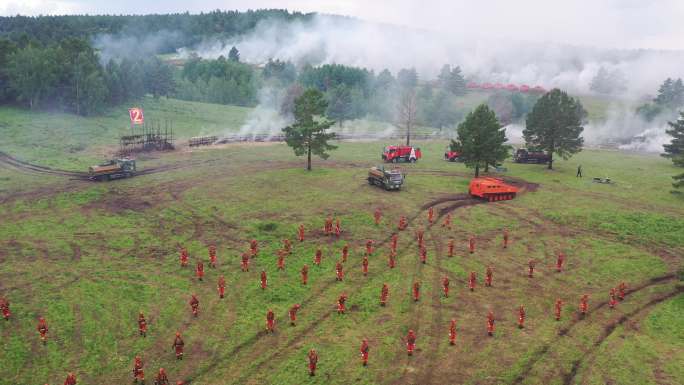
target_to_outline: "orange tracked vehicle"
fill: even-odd
[[[515,198],[518,188],[507,184],[501,179],[489,177],[479,177],[471,180],[469,188],[469,193],[471,196],[487,200],[491,202],[496,201],[509,200]]]

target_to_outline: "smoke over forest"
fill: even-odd
[[[229,39],[207,39],[195,47],[179,49],[179,55],[187,57],[191,51],[205,58],[225,57],[233,46],[238,47],[243,61],[259,65],[272,58],[290,61],[297,65],[335,63],[368,68],[377,73],[386,68],[395,74],[402,68],[415,68],[423,81],[433,81],[444,63],[460,66],[466,79],[470,81],[491,83],[539,85],[547,89],[560,88],[576,95],[600,95],[611,101],[604,121],[589,121],[585,128],[585,138],[590,145],[617,141],[623,148],[648,151],[660,151],[667,137],[664,131],[671,116],[660,116],[648,122],[633,112],[638,105],[653,98],[665,77],[684,77],[684,51],[614,50],[549,43],[530,43],[510,41],[474,39],[470,36],[451,35],[332,16],[315,16],[311,20],[299,21],[266,20],[259,23],[252,32]],[[602,95],[591,85],[600,70],[618,75],[608,95]],[[520,132],[512,127],[510,138],[517,141]]]

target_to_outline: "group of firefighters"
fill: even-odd
[[[249,271],[250,259],[256,257],[259,252],[258,240],[250,240],[249,251],[241,255],[241,271]],[[625,282],[621,282],[617,288],[610,289],[608,305],[613,309],[618,301],[624,299],[627,291]],[[292,243],[287,239],[283,239],[281,248],[277,251],[277,270],[284,270],[285,256],[292,253]],[[341,258],[335,265],[336,281],[343,281],[345,276],[343,263],[347,261],[350,246],[344,245],[342,249]],[[417,229],[416,236],[420,262],[424,264],[428,261],[425,244],[424,229]],[[339,236],[341,232],[340,220],[333,221],[333,217],[329,216],[325,219],[324,234]],[[362,262],[362,275],[368,275],[369,258],[374,252],[374,242],[367,239]],[[179,330],[175,335],[172,346],[177,360],[183,360],[184,341]],[[394,268],[396,263],[398,235],[395,231],[390,238],[389,268]],[[143,360],[137,355],[134,361],[133,375],[134,381],[144,381]],[[408,356],[412,355],[415,349],[417,336],[413,330],[409,330],[405,339]],[[40,316],[37,329],[43,344],[47,343],[48,326],[46,319]],[[363,339],[360,350],[361,361],[364,366],[368,364],[370,346],[368,339]],[[308,354],[310,375],[315,375],[319,354],[312,348]],[[0,312],[6,321],[11,317],[10,304],[6,298],[0,296]],[[269,308],[266,314],[266,331],[273,333],[275,329],[275,313]],[[138,316],[139,336],[147,337],[147,322],[142,310]],[[487,335],[494,335],[495,314],[490,310],[487,315],[486,322]],[[337,298],[337,314],[345,314],[348,295],[344,293]],[[160,368],[155,378],[155,385],[169,385],[170,383],[164,369]],[[192,294],[189,303],[193,317],[199,316],[199,300],[196,294]],[[580,297],[579,308],[580,317],[584,317],[588,311],[588,293]],[[456,344],[456,320],[452,319],[449,326],[448,340],[451,345]],[[383,282],[380,295],[380,306],[386,306],[389,295],[389,285]],[[211,244],[208,248],[210,268],[216,268],[217,262],[216,247]],[[291,326],[296,324],[296,317],[301,305],[295,303],[288,311]],[[221,275],[218,279],[217,290],[220,298],[224,298],[226,283],[225,277]],[[524,305],[519,305],[517,326],[523,329],[526,315]],[[199,282],[204,280],[204,264],[198,260],[195,269],[195,274]],[[485,287],[492,287],[493,268],[487,265],[485,273]],[[421,284],[418,280],[412,284],[412,296],[414,301],[419,301]],[[189,262],[189,254],[183,247],[180,251],[180,267],[187,267]],[[477,281],[477,274],[473,270],[468,277],[468,289],[474,292]],[[449,297],[450,280],[447,275],[441,280],[444,296]],[[565,254],[559,253],[555,265],[556,271],[561,273],[565,260]],[[306,286],[308,279],[308,265],[304,264],[300,271],[302,284]],[[555,319],[560,321],[563,302],[560,298],[555,303]],[[528,261],[527,276],[533,279],[536,262],[533,258]],[[397,231],[404,231],[408,226],[408,219],[402,215],[397,226]],[[260,274],[260,286],[264,291],[267,287],[267,274],[263,269]],[[320,248],[315,251],[313,263],[320,266],[322,260],[322,252]],[[63,385],[76,385],[76,378],[73,373],[69,373]],[[475,252],[475,238],[471,236],[468,240],[468,250],[471,254]],[[298,229],[298,240],[303,243],[305,236],[305,228],[301,224]],[[447,245],[449,258],[454,255],[454,240],[450,239]],[[375,224],[380,224],[383,212],[377,208],[374,213]],[[503,230],[503,248],[507,248],[509,243],[509,231]],[[435,221],[433,209],[431,206],[428,210],[428,222],[432,225]],[[446,214],[442,227],[451,228],[451,216]],[[183,381],[178,381],[176,385],[182,385]]]

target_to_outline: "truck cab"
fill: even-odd
[[[368,175],[368,184],[382,187],[386,190],[396,190],[400,189],[405,178],[399,169],[386,169],[383,165],[379,165],[370,169]]]

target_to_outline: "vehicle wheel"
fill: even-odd
[[[392,161],[392,163],[397,163],[398,162],[398,158],[393,158]]]
[[[369,185],[373,185],[374,184],[372,179],[370,178],[367,179]]]
[[[413,158],[414,159],[410,159],[411,164],[412,163],[416,163],[417,161],[417,159]]]

